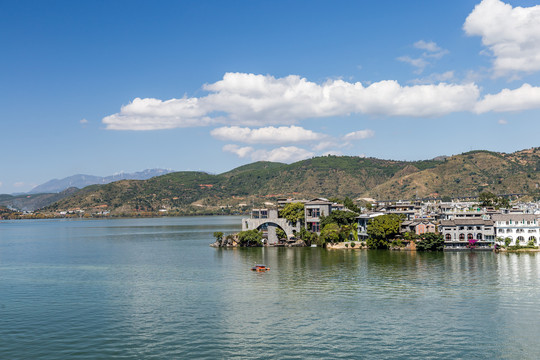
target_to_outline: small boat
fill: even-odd
[[[261,272],[265,272],[270,270],[270,268],[265,265],[259,264],[257,264],[251,268],[252,271]]]

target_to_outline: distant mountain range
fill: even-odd
[[[119,173],[114,175],[103,177],[83,174],[79,174],[60,179],[54,179],[33,188],[28,194],[49,193],[58,193],[70,188],[78,188],[80,189],[90,185],[101,184],[107,184],[116,181],[129,179],[132,180],[145,180],[153,177],[167,174],[172,172],[171,170],[159,169],[148,169],[143,171],[132,173]]]
[[[0,194],[0,206],[4,206],[10,209],[21,211],[33,211],[47,206],[66,197],[75,193],[80,189],[90,185],[101,184],[107,184],[113,182],[127,179],[134,180],[146,180],[156,176],[164,175],[172,172],[171,170],[159,169],[148,169],[143,171],[132,173],[121,173],[105,177],[79,174],[61,179],[54,179],[47,182],[32,189],[29,193],[10,194]]]
[[[70,188],[58,193],[25,194],[12,195],[4,194],[0,195],[0,206],[4,206],[11,210],[26,211],[33,211],[47,206],[79,191],[77,188]]]
[[[125,180],[102,185],[92,185],[57,202],[44,210],[50,212],[80,208],[91,212],[97,209],[106,209],[113,214],[132,214],[138,212],[155,212],[162,210],[191,214],[205,209],[212,210],[242,206],[257,206],[284,196],[297,198],[326,197],[368,197],[389,200],[436,197],[476,196],[484,190],[499,194],[527,194],[540,198],[540,148],[533,148],[508,154],[488,151],[473,151],[463,154],[429,160],[409,162],[345,156],[328,156],[309,159],[290,164],[270,162],[258,162],[246,165],[218,175],[201,172],[176,172],[141,181]]]

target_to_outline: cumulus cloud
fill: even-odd
[[[88,123],[88,120],[84,118],[79,121],[79,123],[84,125]]]
[[[361,130],[349,133],[344,136],[344,140],[361,140],[373,137],[375,136],[375,132],[374,131],[369,129],[364,129],[366,130]]]
[[[478,102],[475,108],[475,113],[483,113],[492,111],[495,112],[503,112],[527,110],[540,108],[540,87],[534,87],[526,83],[521,86],[520,88],[512,90],[508,89],[504,89],[496,94],[487,94],[482,100]]]
[[[474,84],[447,84],[402,86],[397,81],[387,80],[373,83],[364,87],[361,82],[352,83],[340,79],[327,81],[321,84],[315,83],[296,75],[291,75],[281,78],[271,76],[240,73],[226,73],[221,81],[211,84],[204,85],[204,89],[210,92],[206,97],[174,99],[164,101],[151,98],[136,98],[129,104],[122,107],[120,112],[103,118],[103,122],[109,130],[151,130],[183,127],[206,126],[218,123],[226,123],[230,125],[258,126],[282,124],[291,125],[303,119],[362,114],[389,116],[434,117],[471,109],[479,96],[479,88]]]
[[[223,146],[222,150],[226,152],[230,152],[237,155],[238,157],[243,158],[249,155],[254,149],[251,147],[241,147],[237,145],[233,144],[228,144],[224,146]]]
[[[275,144],[297,142],[304,142],[320,140],[326,136],[298,126],[294,126],[271,127],[273,126],[255,129],[251,129],[246,127],[230,126],[232,127],[223,127],[217,128],[211,131],[211,135],[216,138],[221,140],[241,142],[253,144]]]
[[[286,147],[281,147],[270,150],[265,150],[263,149],[253,152],[251,156],[252,160],[257,161],[262,161],[260,160],[279,162],[291,163],[297,161],[309,158],[315,156],[315,154],[305,149],[300,148],[293,146]]]
[[[521,72],[530,73],[540,70],[540,5],[529,7],[514,7],[499,0],[483,0],[468,16],[463,26],[464,31],[471,36],[481,36],[483,45],[489,49],[494,57],[493,68],[495,76],[511,75]]]
[[[216,122],[217,120],[206,116],[209,111],[205,105],[197,98],[190,98],[172,99],[165,101],[152,98],[135,98],[131,103],[122,107],[120,113],[114,114],[106,117],[102,120],[108,130],[152,130],[167,129],[183,127],[205,126]]]
[[[499,119],[498,122],[498,124],[503,125],[509,124],[507,123],[509,122],[505,119]]]

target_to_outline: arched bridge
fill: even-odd
[[[278,227],[282,229],[286,234],[288,239],[294,236],[294,231],[300,232],[300,226],[297,222],[296,226],[292,226],[286,219],[282,218],[273,217],[271,218],[246,218],[242,219],[242,231],[258,229],[266,224],[268,231],[268,244],[276,244],[278,240],[276,233],[276,228]]]

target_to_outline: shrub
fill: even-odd
[[[353,247],[354,248],[356,244],[354,243],[356,242],[351,242],[351,247]]]

